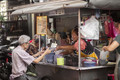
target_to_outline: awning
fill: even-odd
[[[63,0],[61,1],[53,1],[41,3],[33,4],[34,5],[23,7],[25,8],[18,9],[12,12],[12,15],[21,14],[34,13],[41,13],[50,11],[59,9],[64,8],[79,8],[86,7],[87,3],[86,1],[80,0],[76,0],[72,1],[74,0],[67,1]]]
[[[112,10],[120,10],[120,0],[89,0],[89,7],[97,9]]]

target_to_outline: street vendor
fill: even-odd
[[[97,55],[95,54],[95,52],[93,52],[93,48],[92,45],[90,45],[90,43],[89,43],[83,39],[82,38],[80,39],[80,47],[81,47],[81,57],[93,57],[95,58],[98,59]],[[68,50],[65,53],[63,52],[64,55],[67,52],[67,53],[71,53],[74,49],[77,53],[78,54],[78,43],[79,41],[78,41],[78,28],[75,28],[72,30],[72,38],[74,43],[73,45],[67,45],[67,46],[59,46],[56,48],[56,50],[60,50],[60,49]],[[90,54],[85,54],[86,52]],[[89,45],[90,45],[90,46]]]
[[[37,39],[33,42],[35,43],[30,43],[30,44],[27,50],[26,51],[31,55],[33,55],[37,53],[39,48],[39,39]],[[41,41],[42,43],[42,40]]]
[[[41,45],[43,44],[43,40],[41,38],[40,43],[39,42],[39,38],[38,38],[36,39],[35,39],[33,43],[30,43],[28,49],[26,51],[31,55],[32,55],[36,54],[39,50],[39,44]],[[44,52],[44,47],[41,47],[41,51],[42,49],[41,54],[43,50]]]
[[[28,79],[25,73],[26,73],[27,67],[27,66],[31,64],[32,62],[37,63],[42,60],[43,57],[47,54],[51,52],[51,50],[49,50],[49,48],[40,56],[38,55],[42,52],[40,52],[36,54],[31,56],[32,55],[28,55],[30,54],[25,51],[28,49],[30,37],[26,35],[21,35],[18,40],[18,41],[20,45],[13,50],[12,55],[12,74],[10,76],[10,80],[28,80]],[[39,56],[38,58],[34,58],[38,56]]]
[[[117,52],[117,57],[116,64],[114,72],[115,76],[115,80],[120,80],[120,68],[119,70],[120,64],[120,34],[116,36],[114,40],[111,44],[107,46],[103,46],[102,50],[103,49],[105,51],[111,51],[116,50]],[[120,22],[118,22],[118,26],[117,24],[119,31],[120,29]]]

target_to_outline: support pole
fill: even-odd
[[[39,35],[39,51],[41,51],[41,45],[42,47],[41,42],[41,35]]]
[[[80,28],[81,24],[81,20],[80,16],[81,18],[80,13],[80,8],[78,11],[78,38],[79,42],[78,46],[79,48],[78,50],[79,54],[78,61],[78,65],[79,69],[81,65],[81,51],[80,40],[81,36],[80,35]]]
[[[32,40],[34,38],[35,32],[35,14],[31,14],[32,16],[31,15],[32,19]]]

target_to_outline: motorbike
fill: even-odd
[[[9,77],[11,73],[12,67],[12,51],[16,46],[17,48],[18,42],[19,41],[14,41],[8,45],[4,45],[0,46],[0,80],[9,80]]]

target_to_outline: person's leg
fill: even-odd
[[[36,64],[30,64],[28,67],[28,69],[26,73],[28,75],[36,77],[37,75],[35,70],[35,66],[34,65]]]
[[[35,73],[35,68],[34,64],[30,64],[28,67],[27,72],[31,72]]]
[[[118,75],[117,77],[118,73],[117,75],[118,71],[118,65],[116,65],[115,68],[114,72],[114,76],[115,80],[118,80]]]
[[[29,80],[26,75],[22,75],[18,77],[13,80]]]
[[[116,55],[116,60],[117,58],[116,63],[116,64],[114,72],[114,76],[115,80],[120,80],[118,79],[119,77],[119,73],[118,75],[119,71],[119,66],[118,68],[120,59],[120,54],[118,52]]]
[[[120,62],[119,60],[118,67],[118,72],[117,70],[118,74],[118,80],[120,80]]]

